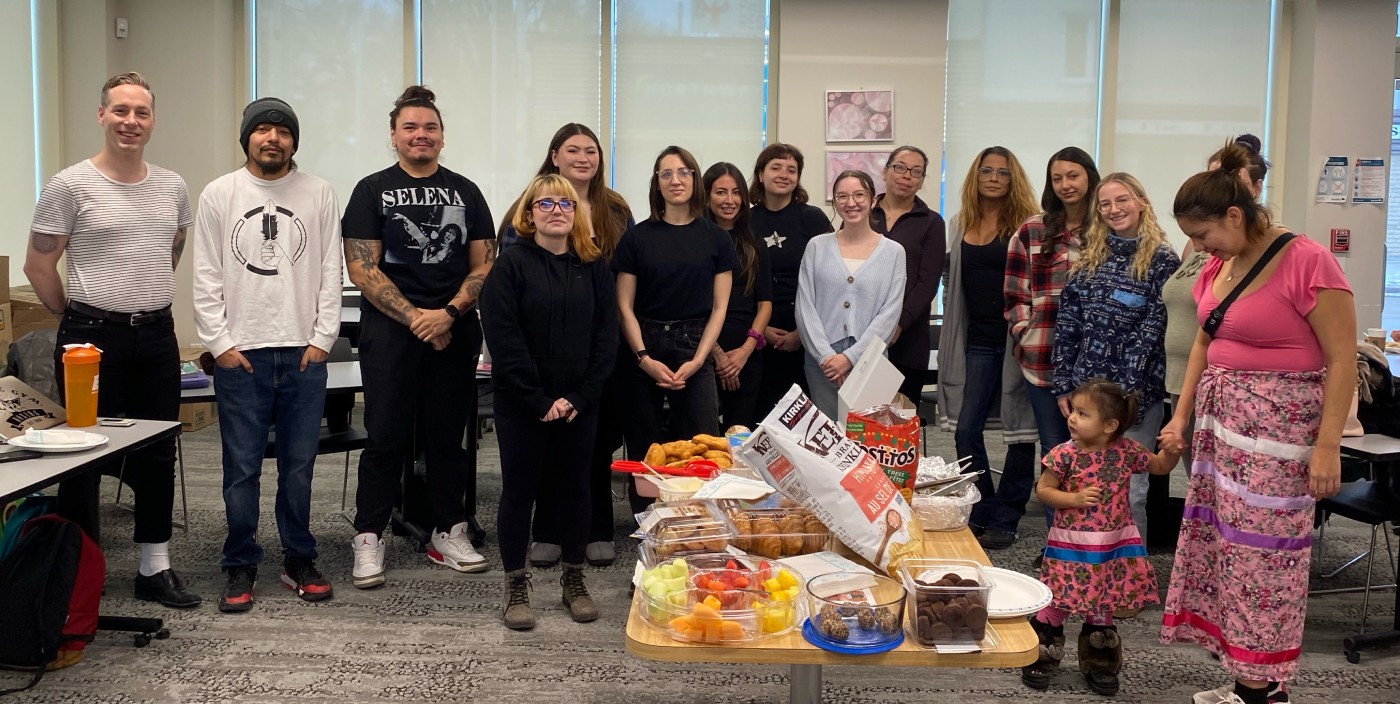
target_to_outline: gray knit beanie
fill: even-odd
[[[266,97],[255,100],[244,108],[240,132],[240,143],[246,156],[250,136],[257,126],[264,123],[288,127],[293,141],[292,151],[295,152],[299,143],[299,123],[295,112],[286,102],[274,97]]]

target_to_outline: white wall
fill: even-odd
[[[828,194],[823,197],[825,172],[825,91],[843,89],[894,90],[894,132],[892,142],[831,145],[836,151],[886,151],[903,144],[915,145],[929,154],[931,171],[920,196],[937,209],[939,193],[938,167],[942,152],[947,18],[947,0],[871,0],[857,4],[841,0],[773,0],[779,8],[774,21],[778,89],[776,131],[771,140],[793,144],[803,151],[806,161],[802,182],[815,205],[825,206]]]
[[[1396,7],[1394,0],[1296,0],[1292,19],[1286,155],[1289,173],[1282,199],[1282,221],[1320,242],[1329,244],[1331,228],[1349,228],[1352,236],[1351,252],[1337,255],[1356,295],[1359,328],[1379,326],[1383,295],[1385,256],[1386,204],[1315,204],[1313,192],[1320,167],[1329,155],[1389,158],[1393,95]]]

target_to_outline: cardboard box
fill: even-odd
[[[0,437],[10,439],[22,434],[29,428],[44,429],[58,425],[66,420],[66,414],[63,407],[45,397],[34,389],[13,376],[0,377]]]
[[[14,342],[12,314],[12,306],[8,301],[0,305],[0,362],[6,361],[8,355],[9,345]]]
[[[193,432],[209,426],[217,422],[217,402],[207,402],[205,403],[181,404],[179,418],[181,425],[182,432]]]
[[[32,330],[57,329],[60,319],[51,313],[38,299],[31,286],[8,288],[13,325],[12,336],[16,341]]]
[[[10,289],[10,279],[9,268],[10,258],[7,256],[0,256],[0,302],[7,302],[11,300]]]

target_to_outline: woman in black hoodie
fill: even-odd
[[[484,286],[480,306],[485,341],[492,352],[496,420],[503,484],[498,517],[498,538],[507,581],[503,622],[512,629],[528,630],[536,624],[528,599],[530,575],[525,570],[532,507],[541,482],[552,482],[563,496],[577,497],[559,505],[563,569],[563,600],[576,622],[594,621],[599,614],[584,585],[582,572],[589,522],[589,469],[600,395],[613,367],[619,333],[613,280],[583,220],[575,217],[579,196],[562,175],[537,176],[525,190],[511,218],[522,239],[502,252]]]

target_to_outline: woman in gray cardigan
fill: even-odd
[[[950,221],[949,238],[950,245],[944,314],[938,353],[938,406],[943,426],[954,429],[958,457],[972,456],[971,470],[984,470],[977,483],[981,496],[970,517],[970,526],[984,549],[1004,549],[1014,544],[1035,480],[1035,445],[1037,431],[1025,389],[1021,367],[1013,355],[1004,308],[1003,284],[1008,241],[1024,221],[1036,213],[1036,202],[1026,174],[1011,151],[996,145],[983,150],[973,162],[963,183],[960,212]],[[989,421],[999,421],[1007,448],[1000,485],[994,489],[983,432]]]
[[[796,306],[796,321],[806,355],[804,368],[813,401],[822,412],[842,426],[846,419],[837,417],[837,392],[856,363],[876,339],[889,342],[901,312],[906,274],[906,261],[903,247],[870,228],[870,215],[875,193],[872,179],[863,171],[850,170],[840,173],[833,186],[833,204],[843,223],[842,230],[811,239],[800,264]]]

